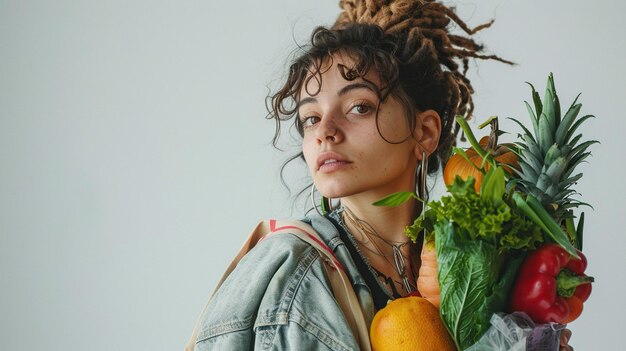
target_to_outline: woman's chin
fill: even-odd
[[[323,186],[322,189],[318,188],[318,190],[323,196],[327,198],[336,199],[351,195],[351,193],[345,189],[342,189],[330,187],[324,188]]]
[[[325,198],[334,199],[338,199],[343,197],[346,195],[344,195],[340,192],[322,192],[322,194]]]

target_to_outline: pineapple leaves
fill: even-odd
[[[532,91],[532,96],[535,109],[536,112],[535,119],[542,114],[543,106],[542,102],[538,93],[532,84],[528,82],[525,82],[531,87]]]
[[[514,144],[518,147],[519,169],[513,172],[513,180],[516,188],[523,193],[532,195],[541,202],[546,209],[555,206],[554,211],[549,211],[558,224],[564,219],[565,209],[577,207],[582,204],[570,197],[579,194],[569,188],[583,177],[579,172],[573,173],[574,169],[590,155],[589,147],[599,141],[595,140],[584,140],[581,133],[576,133],[580,126],[593,115],[579,116],[582,106],[578,101],[580,94],[578,94],[562,117],[560,102],[555,87],[554,76],[551,72],[548,77],[545,92],[542,100],[532,84],[528,83],[531,88],[532,99],[534,104],[534,110],[528,102],[524,102],[529,114],[532,128],[524,126],[521,122],[513,118],[509,118],[520,126],[524,133],[518,134],[518,141]]]
[[[550,124],[551,130],[556,130],[556,128],[561,122],[561,105],[559,102],[559,97],[556,93],[556,89],[554,86],[554,77],[551,72],[548,76],[548,85],[547,85],[543,103],[543,110],[542,114],[546,115]]]
[[[560,145],[565,144],[565,139],[570,128],[574,122],[582,106],[580,103],[579,104],[573,105],[567,112],[561,123],[558,127],[556,131],[555,138],[555,142]]]
[[[524,130],[525,134],[525,135],[529,136],[532,141],[536,143],[536,142],[529,130],[520,122],[516,119],[511,117],[507,118],[513,121]]]
[[[571,152],[571,158],[572,158],[580,154],[585,151],[588,147],[594,144],[599,143],[599,141],[595,140],[590,140],[576,146]]]
[[[577,128],[585,121],[590,118],[595,118],[595,116],[591,115],[585,115],[576,121],[568,132],[567,132],[564,143],[572,144],[568,141],[573,135]]]
[[[578,144],[578,141],[582,138],[582,134],[579,134],[571,140],[568,144],[569,145],[576,145],[577,142]]]
[[[525,102],[528,112],[531,118],[531,121],[535,135],[539,135],[539,131],[538,118],[541,114],[536,115],[534,111],[532,109],[528,102]],[[527,133],[530,135],[533,135],[529,133]]]
[[[581,93],[579,93],[575,98],[574,100],[568,109],[568,110],[572,109],[577,102],[579,97],[580,97]]]
[[[569,163],[569,167],[573,169],[576,166],[581,163],[584,159],[590,155],[591,155],[591,152],[586,152],[581,154],[580,154],[573,157],[571,161]],[[570,174],[568,173],[566,173],[566,176]]]
[[[539,128],[539,133],[537,137],[538,144],[542,152],[546,152],[552,146],[553,142],[553,138],[550,117],[545,114],[544,112],[538,122]]]
[[[564,171],[567,166],[567,162],[565,158],[561,156],[560,156],[552,162],[548,168],[545,172],[546,176],[550,178],[551,179],[559,179],[561,175]]]

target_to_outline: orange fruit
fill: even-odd
[[[473,176],[475,180],[474,186],[476,193],[480,192],[483,174],[478,170],[459,154],[454,154],[448,160],[443,172],[444,182],[447,185],[451,185],[458,174],[465,181],[469,176]],[[518,164],[517,155],[509,149],[510,144],[500,144],[495,150],[487,149],[487,151],[493,155],[495,160],[501,164],[506,172],[511,173],[513,172],[511,168],[519,168]],[[472,147],[465,150],[467,157],[476,167],[481,167],[483,160]],[[489,137],[485,136],[480,140],[479,144],[483,147],[487,147],[489,143]],[[484,168],[486,172],[491,167],[487,162]]]
[[[370,338],[373,351],[456,351],[454,343],[440,317],[438,309],[427,300],[421,297],[411,296],[391,301],[375,315],[370,328]]]

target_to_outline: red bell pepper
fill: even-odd
[[[582,303],[587,300],[591,292],[591,283],[594,279],[584,274],[587,264],[585,256],[578,250],[579,259],[572,257],[560,246],[556,244],[546,244],[529,254],[521,267],[515,285],[512,290],[511,303],[511,312],[520,311],[527,313],[535,323],[541,323],[554,322],[564,324],[573,320],[579,316],[582,311]]]

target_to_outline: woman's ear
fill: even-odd
[[[434,110],[430,109],[422,112],[418,112],[416,116],[416,128],[414,132],[415,138],[417,142],[415,148],[416,156],[421,159],[423,151],[428,155],[432,154],[437,148],[441,131],[441,120],[439,114]]]

